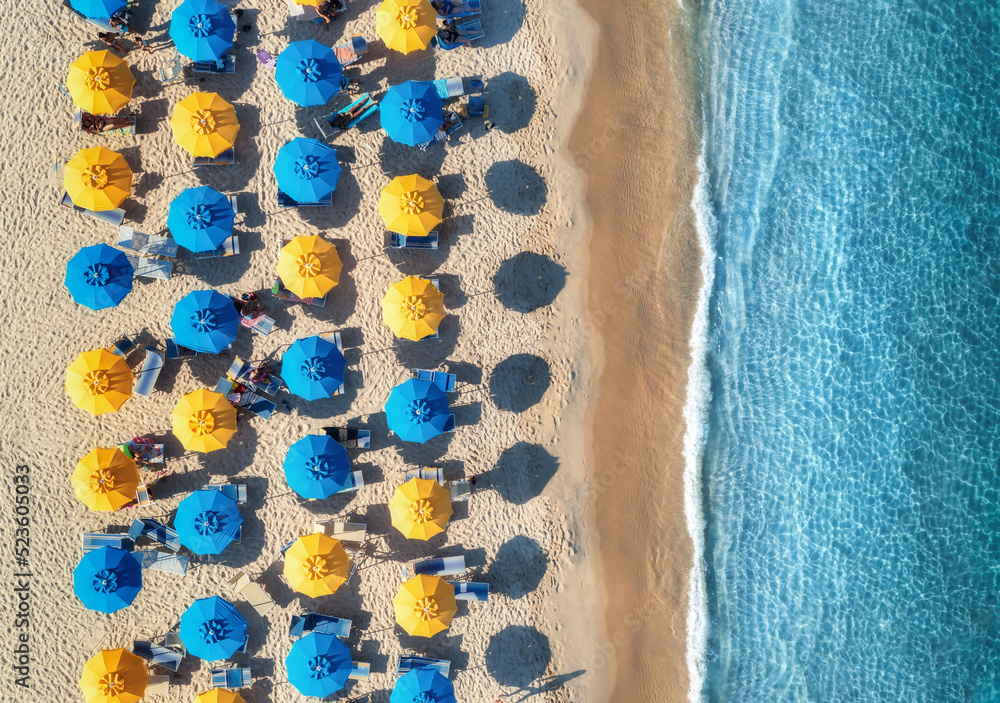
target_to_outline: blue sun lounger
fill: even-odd
[[[137,232],[131,227],[123,226],[119,228],[117,246],[142,254],[154,256],[162,256],[168,258],[176,258],[178,251],[178,244],[171,238]]]
[[[145,350],[146,356],[142,366],[137,376],[133,391],[138,395],[148,398],[152,393],[159,375],[164,363],[164,357],[156,348],[149,345],[141,345],[141,349]]]
[[[332,47],[335,55],[342,66],[347,66],[360,60],[362,54],[366,53],[368,49],[367,43],[365,39],[362,35],[352,35],[349,43]]]
[[[329,193],[328,196],[319,201],[309,202],[301,202],[295,200],[280,190],[277,193],[279,207],[284,208],[311,207],[324,207],[333,205],[333,192]]]
[[[229,402],[237,408],[246,410],[251,413],[264,419],[269,419],[276,408],[276,404],[273,402],[264,398],[252,390],[247,390],[242,393],[239,402],[235,403],[231,401]],[[227,396],[232,389],[235,383],[227,376],[223,376],[219,381],[213,391]]]
[[[93,533],[83,533],[82,538],[82,551],[84,554],[99,549],[104,546],[113,547],[130,551],[134,548],[134,540],[125,534]]]
[[[489,598],[489,583],[483,583],[469,582],[459,581],[455,582],[449,581],[448,583],[454,587],[456,600],[483,602],[488,602]]]
[[[230,53],[225,53],[221,58],[222,64],[221,68],[216,61],[193,62],[191,65],[192,72],[196,73],[219,74],[235,74],[236,57]]]
[[[189,559],[188,557],[156,550],[139,550],[136,554],[141,555],[142,559],[141,568],[175,574],[185,576],[189,565]]]
[[[463,8],[468,8],[460,11],[447,12],[443,14],[439,12],[437,16],[446,19],[450,19],[475,16],[481,13],[481,4],[480,0],[460,0]],[[451,10],[457,10],[453,3]]]
[[[197,351],[178,344],[174,338],[167,338],[165,341],[166,350],[168,359],[186,358],[195,356],[199,353]]]
[[[425,151],[432,145],[445,141],[451,136],[463,128],[463,124],[455,112],[449,112],[446,120],[449,124],[445,132],[436,132],[433,138],[426,142],[417,144],[421,151]]]
[[[445,372],[420,369],[414,370],[414,377],[418,380],[429,381],[445,392],[454,392],[456,385],[456,375]]]
[[[217,688],[236,689],[250,687],[252,683],[251,668],[225,668],[223,669],[210,669],[211,681],[211,688]]]
[[[176,552],[182,547],[177,532],[171,528],[155,520],[147,518],[136,518],[129,529],[128,537],[135,541],[144,536]]]
[[[347,106],[339,111],[332,112],[328,116],[316,118],[314,120],[315,125],[324,139],[330,139],[346,130],[334,126],[334,122],[336,115],[347,112],[362,104],[366,101],[371,100],[371,105],[348,123],[346,129],[350,129],[355,127],[361,122],[379,110],[379,104],[371,97],[371,93],[365,93],[359,97]]]
[[[439,243],[439,236],[437,231],[432,231],[427,236],[411,235],[406,235],[393,232],[390,232],[390,248],[395,249],[414,249],[437,250]]]
[[[357,661],[352,661],[352,670],[347,678],[354,680],[367,680],[370,676],[370,663]]]
[[[195,167],[208,166],[224,166],[236,164],[235,148],[230,148],[215,157],[195,157],[192,163]]]
[[[370,430],[345,427],[325,427],[321,430],[346,448],[361,449],[369,449],[371,434]]]
[[[95,211],[80,207],[74,204],[68,193],[64,193],[60,202],[61,205],[104,223],[117,227],[121,225],[125,216],[125,211],[121,208],[104,211]]]
[[[262,392],[267,394],[273,396],[279,391],[283,384],[282,379],[274,374],[269,374],[266,384],[259,381],[251,381],[248,376],[253,367],[239,357],[235,357],[230,367],[227,371],[227,376],[231,379],[247,386],[258,392]]]
[[[127,335],[123,334],[113,341],[106,349],[116,355],[126,358],[140,347]]]
[[[363,476],[361,470],[356,470],[348,474],[348,477],[343,488],[337,491],[337,493],[344,493],[358,490],[364,486]]]
[[[289,633],[290,638],[296,639],[313,632],[332,634],[342,639],[348,639],[352,625],[352,620],[344,619],[312,612],[306,612],[301,615],[293,616]]]
[[[202,490],[218,490],[239,504],[245,504],[247,501],[247,488],[246,484],[227,484],[209,484],[202,486]]]
[[[460,555],[451,557],[437,558],[427,558],[401,565],[404,581],[416,575],[441,576],[452,576],[464,574],[466,570],[465,555]]]
[[[199,260],[204,259],[219,258],[233,256],[240,253],[239,239],[237,235],[232,235],[226,239],[220,247],[213,251],[197,253],[193,254],[193,258]]]
[[[160,666],[174,672],[177,671],[184,657],[182,652],[146,641],[137,640],[133,642],[133,653],[155,665]]]
[[[468,45],[471,46],[471,41],[482,39],[485,35],[481,22],[477,19],[464,22],[455,26],[461,36],[469,41]],[[439,34],[431,40],[441,49],[448,51],[455,49],[466,44],[466,42],[450,43],[444,41]]]
[[[446,678],[448,678],[450,671],[450,661],[417,656],[400,656],[396,669],[396,676],[400,677],[412,670],[417,669],[432,669],[436,671]]]

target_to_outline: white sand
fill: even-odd
[[[71,105],[57,89],[74,57],[96,46],[94,29],[54,3],[21,5],[0,17],[5,112],[11,125],[5,132],[0,205],[7,243],[0,258],[5,281],[0,317],[4,423],[0,451],[9,476],[20,463],[31,467],[31,688],[16,687],[9,667],[0,674],[2,701],[82,701],[77,683],[83,663],[98,650],[162,635],[195,598],[217,593],[235,600],[223,583],[240,567],[257,576],[279,605],[263,619],[239,602],[250,624],[249,652],[233,662],[254,669],[255,683],[242,693],[247,701],[301,701],[285,674],[290,616],[307,609],[353,619],[349,645],[356,659],[372,662],[371,680],[350,683],[344,696],[387,701],[400,651],[450,659],[459,701],[601,700],[611,668],[599,655],[601,589],[590,535],[583,530],[586,397],[592,368],[577,323],[582,310],[586,236],[578,208],[579,183],[557,155],[578,103],[592,28],[578,22],[570,4],[489,0],[482,20],[489,36],[479,49],[405,56],[387,52],[374,33],[374,3],[356,2],[329,32],[289,20],[283,1],[273,0],[259,10],[243,5],[251,31],[237,34],[237,74],[161,89],[154,70],[173,55],[172,47],[128,57],[138,81],[133,104],[140,110],[140,137],[100,139],[71,130]],[[273,358],[298,336],[341,329],[349,364],[346,396],[309,403],[283,392],[271,421],[244,416],[229,448],[206,455],[187,455],[170,433],[169,412],[183,393],[216,383],[231,358],[203,356],[191,362],[168,361],[152,398],[133,397],[120,412],[96,418],[73,406],[63,389],[65,368],[76,355],[130,331],[163,345],[173,304],[191,290],[212,288],[231,294],[270,285],[280,236],[317,233],[335,242],[345,267],[325,309],[287,306],[263,292],[264,307],[278,322],[268,338],[242,330],[233,350],[245,359]],[[386,140],[375,117],[334,143],[344,169],[331,207],[278,212],[272,166],[278,147],[293,136],[317,137],[312,119],[332,109],[297,109],[279,94],[271,72],[259,67],[253,55],[261,47],[276,55],[292,40],[311,37],[334,45],[359,32],[371,42],[367,61],[348,70],[373,91],[409,78],[482,76],[497,129],[485,131],[481,120],[471,118],[457,139],[424,153]],[[115,241],[114,229],[56,206],[61,190],[52,163],[98,142],[123,153],[136,175],[126,223],[151,234],[164,229],[169,201],[186,187],[204,184],[241,195],[240,256],[198,262],[182,255],[171,281],[141,282],[118,308],[95,313],[73,303],[62,284],[66,262],[80,246]],[[218,560],[196,557],[186,578],[150,571],[135,604],[109,617],[85,609],[72,593],[72,570],[80,557],[80,532],[127,526],[137,516],[165,519],[189,490],[226,479],[249,486],[242,544],[229,547]],[[89,512],[75,498],[68,478],[78,460],[96,445],[111,445],[139,434],[153,434],[167,443],[169,478],[156,505],[106,514]],[[430,640],[408,637],[394,623],[391,600],[400,583],[399,563],[412,557],[463,554],[494,593],[489,604],[461,605],[449,631]],[[358,578],[333,596],[311,600],[291,591],[281,574],[280,545],[310,529],[314,519],[336,516],[367,521],[376,558],[365,561]],[[289,444],[320,427],[350,423],[373,430],[372,450],[351,453],[367,484],[357,494],[304,504],[285,485],[281,464]],[[404,540],[390,528],[386,505],[406,466],[443,466],[448,479],[480,474],[479,489],[458,512],[446,535],[425,543]],[[381,407],[392,386],[412,367],[445,368],[458,374],[456,434],[424,445],[405,445],[387,434]],[[384,229],[376,211],[379,191],[393,176],[413,172],[438,179],[448,203],[439,254],[386,253]],[[241,125],[237,166],[194,171],[188,155],[173,142],[167,122],[175,104],[197,87],[234,102]],[[439,342],[400,347],[381,321],[379,302],[387,286],[409,272],[440,276],[450,314]],[[16,643],[13,544],[13,492],[0,492],[1,575],[4,661]],[[524,269],[505,279],[494,295],[494,274],[518,252],[534,252],[570,274],[545,293]],[[208,663],[188,657],[163,700],[189,701],[208,688]],[[495,398],[489,389],[494,368],[519,353],[544,358],[531,379],[508,371]],[[172,2],[138,15],[155,47],[164,44]],[[526,314],[503,302],[548,303]]]

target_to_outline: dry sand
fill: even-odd
[[[153,234],[164,228],[169,201],[186,187],[204,184],[241,195],[241,255],[211,262],[181,257],[171,281],[140,282],[119,308],[95,313],[74,304],[62,284],[66,262],[80,246],[115,241],[114,229],[61,208],[52,164],[99,140],[71,129],[71,104],[56,88],[79,53],[96,47],[95,30],[55,4],[24,4],[0,16],[6,130],[0,197],[6,244],[0,259],[5,281],[0,317],[3,414],[0,454],[9,477],[20,464],[31,468],[30,628],[15,627],[17,565],[13,558],[13,490],[0,492],[2,659],[9,664],[18,634],[30,634],[30,688],[19,688],[9,665],[0,674],[2,701],[82,701],[77,683],[83,663],[98,650],[162,635],[195,598],[217,593],[231,597],[223,583],[240,567],[257,576],[279,605],[262,619],[240,602],[250,624],[249,651],[234,662],[253,669],[256,681],[243,695],[248,702],[302,700],[286,679],[287,628],[293,614],[309,609],[352,619],[351,653],[373,665],[370,680],[350,684],[344,696],[387,701],[400,651],[451,659],[459,701],[607,700],[610,669],[599,665],[603,639],[602,595],[592,535],[585,530],[587,405],[592,373],[585,316],[586,224],[580,212],[581,180],[560,153],[580,101],[596,28],[568,2],[489,0],[482,19],[489,35],[477,49],[405,57],[387,52],[374,35],[374,2],[355,2],[329,33],[288,19],[284,2],[273,0],[258,8],[244,2],[235,76],[209,77],[199,84],[159,87],[154,71],[173,55],[170,48],[130,56],[138,82],[134,102],[140,113],[140,136],[102,141],[124,155],[137,176],[126,223]],[[286,305],[262,295],[278,327],[266,338],[242,330],[233,350],[245,359],[274,358],[298,336],[341,329],[349,361],[346,396],[310,403],[284,393],[271,421],[245,417],[229,448],[207,455],[186,454],[169,432],[169,412],[183,393],[216,383],[230,358],[203,356],[187,363],[168,362],[151,399],[133,398],[117,413],[95,419],[72,405],[63,388],[65,367],[76,355],[130,331],[163,345],[173,304],[191,290],[213,288],[232,294],[269,285],[281,236],[316,233],[334,241],[346,266],[325,310]],[[373,91],[409,78],[480,76],[487,81],[494,131],[471,119],[457,140],[424,153],[385,140],[375,119],[335,142],[344,169],[332,207],[279,212],[271,167],[280,144],[296,135],[317,136],[311,121],[325,110],[296,108],[281,97],[270,72],[259,67],[253,55],[261,47],[276,55],[291,41],[314,36],[326,44],[340,43],[353,33],[364,33],[372,47],[363,64],[348,70]],[[249,491],[242,542],[215,559],[195,558],[185,579],[152,571],[133,606],[109,616],[85,610],[72,593],[71,573],[79,558],[81,532],[126,527],[135,516],[167,517],[187,491],[221,480],[245,482]],[[169,478],[154,506],[108,514],[91,513],[74,498],[68,477],[79,459],[96,445],[111,445],[138,434],[152,434],[167,443]],[[492,584],[490,604],[462,605],[449,631],[430,640],[408,637],[394,625],[390,600],[400,584],[399,562],[418,556],[465,554],[477,577]],[[373,552],[349,587],[315,601],[292,592],[280,574],[279,545],[310,530],[314,518],[337,516],[367,521]],[[367,484],[356,494],[305,504],[289,492],[280,468],[287,446],[311,431],[348,422],[373,430],[372,450],[351,453]],[[479,475],[478,489],[444,536],[425,544],[404,541],[390,529],[386,503],[409,466],[443,466],[447,478]],[[422,446],[405,445],[388,436],[381,407],[394,383],[413,367],[442,368],[458,374],[457,432]],[[448,205],[437,254],[388,253],[376,208],[379,191],[393,176],[413,172],[437,178]],[[241,125],[237,166],[194,171],[186,154],[173,143],[167,122],[175,104],[197,87],[234,102]],[[438,343],[398,346],[378,315],[386,286],[409,273],[438,275],[450,312]],[[188,657],[163,701],[190,701],[209,686],[208,664]],[[137,21],[156,48],[163,45],[173,4],[143,4]]]

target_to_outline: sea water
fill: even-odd
[[[688,453],[700,466],[700,483],[690,492],[689,513],[705,554],[692,577],[692,698],[721,701],[1000,701],[1000,3],[963,0],[705,0],[699,34],[705,115],[705,180],[696,199],[708,253],[703,339],[696,338],[692,388],[701,388],[704,411],[690,413]]]

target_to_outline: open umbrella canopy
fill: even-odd
[[[436,185],[432,182],[415,174],[395,178],[381,193],[379,204],[379,213],[389,230],[403,235],[426,236],[442,221],[444,201]]]
[[[201,489],[193,492],[179,503],[174,520],[174,527],[183,546],[200,555],[220,554],[222,550],[239,537],[243,520],[236,501],[219,490],[211,489]]]
[[[434,480],[413,478],[396,489],[389,505],[392,525],[408,539],[428,540],[433,536],[444,532],[453,513],[449,492]]]
[[[216,688],[200,694],[195,698],[195,703],[245,703],[245,701],[239,693],[221,688]]]
[[[235,213],[228,197],[208,186],[184,189],[170,204],[167,225],[173,237],[178,244],[193,252],[207,252],[217,250],[233,232]]]
[[[389,88],[380,104],[380,117],[382,126],[392,140],[407,145],[414,146],[431,140],[443,123],[443,104],[433,85],[425,82],[409,81]]]
[[[179,635],[188,653],[208,661],[216,661],[230,658],[246,644],[247,622],[232,604],[217,595],[197,600],[182,614]]]
[[[293,590],[310,597],[315,597],[332,594],[348,579],[350,562],[348,555],[339,541],[322,533],[316,533],[299,537],[286,551],[284,556],[285,560],[283,572]]]
[[[194,61],[212,61],[221,57],[233,44],[236,26],[230,14],[229,9],[214,0],[185,0],[171,15],[169,34],[174,42],[178,52]]]
[[[227,347],[235,340],[239,327],[239,316],[232,299],[213,290],[192,291],[176,304],[171,319],[171,329],[178,344],[203,353],[218,353]]]
[[[447,629],[457,610],[454,588],[439,576],[418,575],[403,584],[393,601],[397,623],[410,635],[428,637]]]
[[[411,670],[397,680],[390,696],[389,703],[456,703],[453,684],[436,670],[427,668],[419,668]]]
[[[109,19],[116,14],[126,9],[127,4],[126,0],[70,0],[70,7],[89,18],[96,19]]]
[[[382,301],[383,321],[393,332],[398,337],[415,341],[434,334],[445,315],[443,297],[439,290],[428,280],[411,276],[391,286]]]
[[[118,448],[95,448],[79,461],[71,477],[71,481],[77,498],[90,509],[96,511],[114,511],[135,500],[136,494],[140,479],[134,460],[128,457]]]
[[[124,358],[104,349],[82,352],[68,367],[65,388],[76,406],[94,415],[98,415],[119,410],[132,393],[134,376]]]
[[[322,105],[329,101],[341,88],[342,67],[332,49],[314,40],[294,41],[276,59],[275,74],[279,88],[286,98],[301,106],[315,106]]]
[[[185,449],[207,453],[225,447],[236,431],[236,410],[222,394],[204,389],[200,389],[184,395],[172,412],[172,424],[173,432],[181,442]]]
[[[294,443],[287,452],[283,467],[287,484],[300,496],[307,499],[324,499],[343,488],[347,480],[351,468],[346,448],[330,436],[309,435]]]
[[[389,48],[406,54],[426,48],[437,32],[436,23],[437,13],[428,0],[384,0],[376,11],[376,31]]]
[[[149,675],[144,661],[136,655],[124,649],[108,649],[100,652],[86,663],[79,683],[87,703],[137,703],[145,694]]]
[[[403,440],[422,443],[443,432],[451,419],[447,397],[443,391],[431,382],[412,379],[394,387],[385,406],[388,427]]]
[[[131,192],[133,174],[123,156],[103,147],[94,147],[81,150],[66,163],[63,184],[72,201],[76,206],[93,211],[103,211],[117,209]]]
[[[324,698],[343,688],[353,667],[350,652],[346,645],[335,636],[327,633],[313,632],[294,642],[286,659],[288,680],[302,695],[320,698]]]
[[[285,287],[300,298],[312,298],[325,296],[338,282],[342,266],[335,246],[316,235],[309,235],[295,237],[280,250],[277,272]]]
[[[108,50],[86,52],[71,64],[66,83],[75,105],[83,110],[93,114],[113,114],[126,105],[132,96],[135,80],[128,65],[125,61]]]
[[[216,93],[195,92],[177,104],[170,121],[170,125],[176,142],[195,157],[215,157],[233,146],[240,127],[236,115],[234,107]]]
[[[88,609],[106,613],[115,612],[131,604],[142,588],[141,556],[120,548],[105,546],[97,550],[86,553],[74,570],[74,592]]]
[[[330,397],[343,385],[346,363],[342,353],[333,342],[318,336],[313,336],[295,341],[282,357],[282,377],[290,391],[308,400],[314,400]]]
[[[124,253],[105,244],[98,244],[82,248],[68,261],[65,283],[75,302],[94,310],[117,306],[132,289],[134,270]]]
[[[303,203],[312,203],[321,201],[334,191],[341,171],[334,149],[318,140],[299,137],[290,141],[280,148],[275,161],[274,170],[279,189],[294,200]]]

